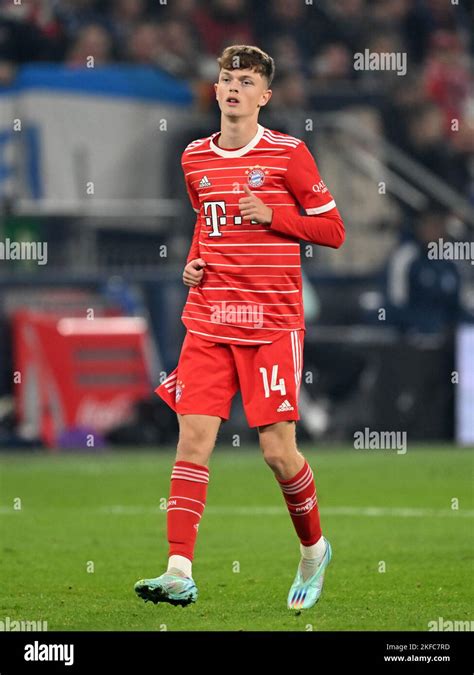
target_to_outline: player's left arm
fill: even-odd
[[[274,209],[269,207],[244,185],[246,196],[239,201],[240,210],[245,219],[251,219],[264,224],[269,224],[271,229],[313,243],[338,249],[344,241],[345,235],[344,223],[338,210],[335,201],[321,178],[315,160],[303,141],[293,151],[285,176],[285,183],[287,188],[305,211],[306,215],[295,214],[294,207],[278,207]]]

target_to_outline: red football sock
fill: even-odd
[[[277,478],[279,483],[297,534],[301,542],[305,546],[310,546],[316,543],[320,538],[322,533],[320,523],[319,509],[317,503],[316,489],[313,474],[309,465],[306,460],[301,470],[292,478],[288,480],[281,480]]]
[[[176,461],[172,470],[170,496],[167,505],[167,527],[169,547],[169,555],[181,555],[192,561],[199,523],[205,506],[209,474],[209,467],[185,461]]]

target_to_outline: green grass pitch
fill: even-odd
[[[323,595],[317,606],[296,615],[286,609],[286,599],[299,559],[298,541],[278,487],[257,446],[229,450],[218,444],[211,462],[207,506],[200,527],[193,570],[199,593],[198,603],[185,608],[145,603],[136,597],[132,588],[137,579],[162,574],[167,559],[166,512],[159,507],[167,498],[174,451],[170,447],[156,452],[113,451],[101,454],[7,455],[0,458],[0,586],[0,619],[48,621],[48,630],[147,630],[151,631],[214,630],[314,631],[327,630],[427,630],[431,620],[473,621],[473,452],[453,447],[409,447],[405,456],[393,450],[355,450],[351,448],[300,446],[315,474],[323,531],[333,546],[333,559],[327,572]]]

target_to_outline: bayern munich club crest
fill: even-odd
[[[178,403],[181,398],[183,391],[184,385],[182,381],[181,380],[177,380],[176,390],[175,395],[175,402]]]
[[[269,173],[259,166],[256,166],[250,168],[246,171],[248,184],[250,188],[256,188],[262,186],[265,180],[265,173]]]

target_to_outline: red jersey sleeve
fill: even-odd
[[[199,217],[196,221],[195,226],[194,232],[191,244],[186,261],[186,265],[191,261],[196,259],[200,257],[199,246],[199,241],[198,241],[200,229]]]
[[[200,209],[200,205],[197,191],[195,189],[192,184],[192,178],[189,174],[185,168],[184,163],[185,154],[183,153],[181,160],[181,164],[184,176],[185,183],[188,195],[192,206],[195,212],[199,213]]]
[[[322,245],[337,248],[343,244],[345,234],[344,225],[334,199],[321,178],[316,162],[305,143],[301,142],[295,149],[288,164],[285,180],[286,187],[306,213],[305,217],[294,212],[294,208],[282,207],[274,209],[271,225],[271,229],[308,241]]]
[[[184,178],[187,192],[192,206],[195,212],[199,215],[200,205],[198,195],[191,182],[191,177],[187,174],[183,162],[185,156],[183,152],[181,159],[181,164],[184,175]],[[199,234],[199,217],[198,217],[195,224],[194,232],[189,252],[186,260],[186,264],[199,257],[199,244],[198,240]]]

